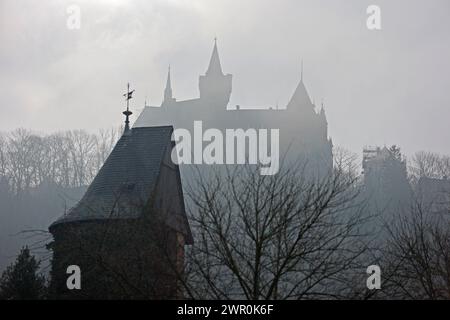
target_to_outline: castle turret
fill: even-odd
[[[180,280],[183,276],[184,246],[193,243],[192,233],[186,215],[179,168],[172,160],[171,153],[174,143],[171,139],[173,132],[173,126],[131,128],[119,140],[80,201],[62,216],[50,225],[49,230],[54,239],[48,246],[53,252],[49,293],[52,299],[179,299],[184,296]],[[67,268],[74,264],[81,269],[81,290],[70,290],[67,284]]]
[[[205,75],[199,77],[199,81],[200,99],[206,101],[215,105],[221,105],[226,106],[228,103],[230,98],[232,87],[232,75],[228,74],[224,75],[222,70],[219,56],[217,46],[217,42],[215,38],[214,46],[212,54],[208,68]]]

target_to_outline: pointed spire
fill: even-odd
[[[214,45],[213,50],[208,68],[206,72],[206,75],[223,75],[219,56],[217,46],[217,38],[214,38]]]
[[[168,102],[169,101],[173,99],[172,94],[171,80],[170,65],[168,67],[168,71],[166,85],[164,93],[164,101]]]
[[[287,106],[288,110],[290,108],[297,108],[309,110],[314,110],[314,101],[311,101],[311,100],[304,84],[303,79],[303,58],[301,61],[301,75],[300,80]]]
[[[303,57],[301,60],[301,80],[299,81],[303,82]]]

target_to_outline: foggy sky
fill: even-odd
[[[450,154],[450,87],[450,2],[446,0],[398,0],[394,1],[334,0],[283,1],[251,0],[196,1],[168,0],[164,1],[132,0],[62,1],[0,0],[0,91],[1,99],[0,132],[22,127],[45,132],[80,128],[92,131],[119,125],[124,120],[120,112],[124,110],[123,96],[128,80],[137,91],[131,104],[135,120],[147,97],[148,104],[159,105],[162,99],[168,63],[172,68],[172,85],[174,97],[180,100],[198,96],[198,76],[206,71],[215,35],[218,39],[219,51],[224,72],[233,74],[233,89],[230,105],[286,105],[300,78],[300,60],[304,59],[304,79],[307,89],[318,106],[323,98],[333,144],[346,147],[359,154],[364,145],[398,144],[408,156],[420,149]],[[366,28],[366,9],[371,3],[381,6],[382,31],[371,31]],[[77,3],[81,9],[81,30],[68,30],[66,7]]]

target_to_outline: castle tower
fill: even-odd
[[[200,99],[206,102],[210,103],[214,105],[226,107],[229,101],[232,89],[232,75],[228,74],[224,75],[222,70],[219,56],[217,46],[217,42],[215,38],[213,50],[208,68],[205,74],[199,77],[199,81]]]
[[[136,128],[129,128],[127,111],[126,130],[117,143],[80,201],[61,217],[50,225],[49,230],[53,237],[53,241],[47,245],[53,252],[50,289],[50,296],[54,299],[177,299],[184,297],[180,280],[184,275],[184,246],[194,243],[185,210],[179,167],[172,162],[171,151],[175,144],[171,139],[173,131],[173,126],[160,126]],[[81,288],[72,291],[67,284],[69,266],[75,266],[81,271]],[[128,85],[127,100],[131,99],[131,92]]]

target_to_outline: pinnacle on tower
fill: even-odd
[[[168,71],[166,85],[164,93],[164,102],[167,102],[173,99],[172,94],[171,79],[170,66],[169,64]]]
[[[219,75],[223,76],[220,60],[217,47],[217,38],[215,38],[214,41],[214,45],[213,50],[208,68],[206,72],[206,75]]]

